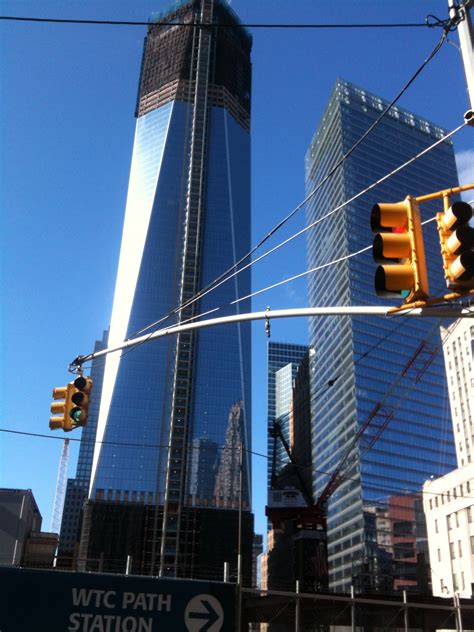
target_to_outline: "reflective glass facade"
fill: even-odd
[[[419,491],[427,477],[440,475],[454,467],[454,453],[438,327],[439,323],[428,319],[396,319],[331,317],[310,319],[310,342],[314,347],[311,393],[313,426],[314,491],[318,497],[345,452],[359,426],[366,421],[400,375],[422,340],[427,341],[431,363],[420,383],[414,384],[415,372],[398,387],[392,418],[383,429],[384,420],[376,416],[371,428],[350,455],[345,480],[328,501],[328,544],[330,587],[337,591],[348,591],[353,583],[358,591],[417,589],[416,566],[425,554],[419,518],[420,508],[410,494]],[[446,141],[417,162],[314,227],[308,235],[308,268],[354,253],[372,243],[369,218],[372,205],[378,202],[399,202],[409,194],[416,196],[458,185],[452,143]],[[438,126],[395,106],[320,191],[310,201],[307,212],[308,225],[435,142],[444,132]],[[307,192],[311,192],[326,173],[354,144],[387,105],[385,101],[345,81],[339,80],[305,158]],[[309,305],[378,305],[397,304],[396,300],[376,297],[373,285],[375,266],[370,250],[309,277]],[[445,292],[437,233],[432,222],[423,228],[432,297]],[[439,208],[436,203],[422,204],[422,220],[432,217]]]
[[[268,360],[268,379],[267,383],[268,395],[267,413],[268,437],[268,489],[271,485],[272,459],[274,447],[274,439],[270,432],[276,420],[280,421],[283,434],[288,442],[290,442],[289,431],[289,416],[292,399],[292,384],[300,363],[308,350],[308,346],[289,343],[269,342],[267,354]],[[276,449],[276,475],[289,460],[280,440],[277,440]]]
[[[243,116],[251,95],[228,79],[234,75],[250,78],[250,39],[243,29],[230,30],[225,55],[228,73],[222,67],[222,36],[215,42],[209,29],[184,29],[150,26],[142,63],[137,121],[109,341],[110,346],[128,338],[170,312],[225,271],[250,249],[250,158],[249,111]],[[178,506],[236,508],[241,500],[244,510],[250,507],[250,462],[246,449],[251,450],[250,414],[251,352],[249,323],[200,330],[188,336],[170,336],[107,357],[96,438],[104,443],[95,447],[89,498],[165,505],[163,525],[167,520],[168,540],[161,542],[161,555],[171,558],[177,542],[175,514]],[[157,329],[220,307],[219,316],[250,311],[249,303],[230,306],[232,300],[250,293],[250,272],[245,272],[203,297],[188,310],[164,320]],[[223,2],[179,2],[165,20],[237,20]],[[242,494],[239,481],[239,452],[241,442],[244,448]],[[164,63],[165,56],[181,62],[175,68]],[[194,81],[186,82],[194,72]]]

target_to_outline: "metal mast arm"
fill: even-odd
[[[186,331],[214,326],[259,320],[282,318],[299,317],[330,316],[328,315],[349,316],[366,315],[384,317],[390,316],[397,317],[424,317],[449,318],[474,317],[474,311],[468,307],[458,304],[452,304],[448,306],[439,307],[433,306],[411,308],[408,310],[395,312],[393,307],[363,306],[351,306],[313,307],[254,312],[234,315],[169,327],[124,342],[116,346],[83,356],[78,356],[72,363],[71,367],[78,367],[88,361],[159,338],[176,334]]]

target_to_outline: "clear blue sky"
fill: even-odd
[[[0,187],[2,271],[0,427],[47,434],[52,387],[68,382],[67,364],[77,355],[89,352],[110,320],[135,123],[134,110],[145,27],[65,25],[1,22],[0,35],[3,66],[1,73],[1,152]],[[413,28],[385,30],[253,30],[252,161],[252,206],[254,243],[304,197],[304,155],[338,75],[390,100],[430,52],[441,34],[440,29]],[[236,0],[231,4],[244,23],[283,22],[423,22],[428,12],[446,18],[447,1],[367,0],[328,2],[312,0]],[[406,93],[399,104],[450,130],[462,122],[468,103],[456,33]],[[0,487],[32,488],[44,518],[43,528],[49,530],[61,441],[18,436],[0,432]],[[147,20],[150,14],[169,5],[161,0],[1,0],[2,15],[71,18]],[[261,322],[254,327],[253,429],[255,451],[266,452],[266,337]],[[303,238],[276,257],[254,267],[254,290],[305,270],[305,244]],[[307,305],[305,281],[256,298],[253,309],[294,307]],[[266,464],[263,458],[254,458],[254,503],[258,529],[263,532]],[[303,343],[308,340],[305,320],[273,323],[272,340]],[[454,138],[456,151],[463,166],[472,156],[474,129],[465,129]],[[302,227],[305,213],[301,213],[279,238]],[[74,476],[77,446],[72,451],[69,476]]]

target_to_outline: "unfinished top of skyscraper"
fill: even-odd
[[[193,55],[198,30],[191,26],[197,24],[204,24],[201,28],[213,29],[214,38],[208,89],[209,104],[227,108],[240,124],[249,130],[250,122],[250,108],[251,76],[250,53],[252,42],[251,36],[240,24],[240,20],[227,3],[222,0],[214,1],[212,10],[199,0],[175,3],[169,12],[155,16],[150,25],[143,57],[136,115],[140,116],[174,99],[189,101],[193,100],[195,78],[193,74],[197,61]]]

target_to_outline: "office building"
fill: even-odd
[[[287,343],[269,342],[267,352],[268,369],[267,388],[267,423],[268,431],[267,440],[269,460],[268,465],[268,490],[272,486],[272,459],[275,451],[275,474],[278,474],[289,461],[287,454],[281,441],[275,441],[273,434],[274,423],[279,422],[282,433],[289,444],[290,438],[290,410],[292,406],[293,380],[297,373],[299,364],[309,349],[306,345]]]
[[[474,415],[474,325],[471,319],[465,318],[457,321],[448,328],[441,328],[441,335],[447,340],[443,346],[443,351],[452,420],[457,461],[458,467],[462,468],[466,464],[474,462],[474,433],[473,429]]]
[[[231,306],[232,300],[250,294],[250,273],[249,269],[196,301],[190,300],[250,250],[250,146],[251,38],[227,3],[222,0],[177,1],[168,12],[153,16],[145,42],[136,112],[137,120],[122,240],[108,345],[112,346],[140,333],[198,318],[217,306],[221,315],[250,311],[248,301]],[[250,523],[251,375],[250,325],[246,323],[185,332],[159,339],[106,359],[90,482],[86,533],[83,529],[80,556],[87,557],[112,503],[122,508],[135,503],[153,510],[153,528],[146,533],[152,544],[146,566],[152,574],[176,576],[188,573],[187,531],[201,509],[208,525],[224,523],[228,517],[209,519],[212,510],[236,513],[239,506],[247,515],[244,520]],[[226,534],[230,555],[236,545],[239,522],[235,519]],[[202,28],[207,25],[224,23],[234,28]],[[239,451],[242,446],[242,476],[239,478]],[[126,551],[116,551],[122,560]],[[212,530],[206,536],[212,541]]]
[[[313,508],[312,486],[310,386],[310,359],[314,353],[313,349],[300,346],[290,349],[277,342],[275,347],[269,349],[269,366],[276,362],[279,355],[281,361],[286,353],[301,354],[300,362],[289,362],[274,372],[275,419],[279,432],[273,434],[274,445],[267,511],[269,519],[269,528],[266,553],[262,558],[262,586],[279,590],[294,590],[297,582],[301,591],[306,592],[327,590],[326,539],[324,529]],[[290,459],[285,447],[285,442],[291,455]],[[269,410],[271,401],[269,389]]]
[[[259,563],[259,558],[263,552],[263,536],[260,534],[254,534],[253,540],[252,555],[252,588],[258,588],[260,580]]]
[[[24,490],[1,488],[0,493],[0,566],[18,566],[30,568],[35,567],[48,567],[52,568],[58,542],[57,534],[41,531],[42,517],[31,489]]]
[[[423,487],[423,502],[427,528],[431,571],[431,585],[433,595],[452,599],[454,594],[458,592],[461,597],[472,598],[474,591],[474,572],[472,563],[474,552],[474,463],[469,463],[437,479],[426,481]]]
[[[309,348],[299,364],[297,372],[293,381],[292,398],[289,415],[289,443],[291,452],[294,460],[298,465],[300,473],[300,481],[309,493],[307,494],[312,494],[312,460],[311,437],[311,409],[310,386],[311,382],[310,375],[310,360],[314,354],[314,349]]]
[[[474,463],[473,459],[474,425],[474,325],[469,318],[457,320],[446,328],[442,328],[441,333],[446,342],[443,346],[443,350],[457,461],[458,468],[437,479],[426,480],[423,489],[423,502],[426,518],[431,566],[431,582],[433,595],[451,599],[456,591],[460,596],[471,598],[474,592],[474,574],[472,561],[474,553]]]
[[[413,582],[415,558],[421,568],[426,562],[426,535],[416,518],[423,510],[402,503],[399,512],[390,504],[392,498],[419,493],[424,481],[432,475],[439,476],[453,468],[454,453],[442,357],[438,352],[440,347],[439,324],[426,319],[393,319],[370,317],[329,317],[309,319],[309,339],[315,351],[312,361],[313,491],[317,499],[332,473],[346,454],[343,481],[328,500],[328,554],[330,590],[348,592],[357,581],[358,592],[418,590],[423,582]],[[308,234],[308,265],[310,269],[354,253],[371,245],[370,211],[377,202],[399,202],[409,195],[418,196],[458,185],[452,142],[447,139],[414,163],[314,226]],[[308,226],[443,137],[446,132],[437,125],[395,105],[306,206]],[[338,80],[306,155],[305,164],[307,193],[311,192],[379,116],[388,103],[381,98],[344,80]],[[377,298],[374,288],[375,265],[370,249],[309,276],[309,305],[398,305],[403,299]],[[438,237],[433,222],[423,228],[431,296],[445,293]],[[411,522],[395,529],[417,536],[411,546],[400,552],[393,542],[384,545],[398,522]],[[442,205],[437,201],[421,204],[422,221],[433,217]],[[355,432],[370,418],[369,428],[348,455]],[[390,524],[385,535],[381,526],[387,519]],[[399,519],[399,515],[412,515],[409,521]]]

